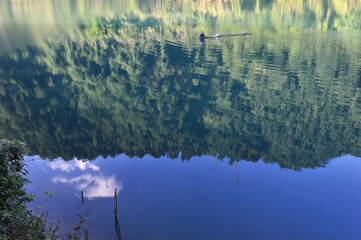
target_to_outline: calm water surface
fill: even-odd
[[[77,160],[65,161],[58,159],[51,161],[38,160],[31,162],[29,178],[34,182],[28,188],[41,196],[47,187],[55,193],[54,198],[46,201],[43,208],[54,213],[55,217],[61,219],[66,229],[70,229],[70,225],[80,220],[75,214],[84,214],[87,208],[91,209],[84,226],[88,228],[90,239],[115,239],[113,204],[114,187],[118,189],[118,214],[122,236],[127,239],[205,239],[358,239],[361,234],[359,226],[361,219],[360,210],[361,186],[360,188],[361,166],[359,159],[350,155],[334,159],[325,168],[307,169],[297,172],[290,170],[280,170],[278,164],[266,164],[261,161],[255,163],[242,161],[230,167],[226,161],[217,161],[211,156],[194,157],[188,162],[182,162],[180,157],[173,160],[166,157],[156,158],[148,156],[141,158],[130,158],[123,154],[112,158],[98,158],[92,161],[84,162]],[[85,204],[81,201],[81,190],[84,190]]]
[[[40,195],[48,188],[56,195],[44,203],[44,208],[63,221],[65,231],[78,220],[76,214],[91,209],[86,223],[91,239],[114,239],[113,193],[115,188],[119,190],[118,200],[120,228],[124,239],[315,239],[359,239],[361,185],[360,180],[361,130],[361,4],[357,1],[255,1],[227,0],[221,1],[157,1],[85,0],[81,1],[5,0],[0,2],[0,130],[10,137],[23,140],[37,160],[29,162],[30,189]],[[198,40],[198,34],[203,30],[207,35],[252,32],[251,36]],[[80,198],[83,190],[85,206]]]

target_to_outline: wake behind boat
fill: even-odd
[[[199,38],[205,39],[206,38],[218,38],[222,37],[237,36],[241,36],[252,35],[252,33],[247,32],[243,33],[233,34],[228,34],[220,35],[218,32],[216,35],[206,36],[205,35],[203,31],[202,31],[199,36]]]

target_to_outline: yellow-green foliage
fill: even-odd
[[[345,32],[335,35],[333,30],[347,30],[349,27],[336,27],[336,18],[345,26],[351,26],[354,31],[359,30],[357,21],[359,1],[350,6],[347,14],[337,13],[334,7],[337,1],[255,1],[201,1],[157,1],[152,5],[144,2],[128,1],[128,8],[119,11],[120,1],[108,1],[95,10],[84,9],[85,1],[79,1],[76,10],[84,14],[83,23],[66,31],[61,39],[39,40],[38,45],[18,50],[0,57],[0,129],[27,142],[33,151],[45,157],[74,157],[94,158],[99,155],[112,155],[124,152],[132,156],[141,156],[145,154],[177,156],[181,150],[184,158],[204,154],[211,154],[238,160],[242,159],[255,160],[261,157],[266,161],[275,161],[286,168],[313,167],[319,166],[332,157],[348,152],[360,157],[360,88],[359,57],[361,50],[358,32]],[[256,31],[253,36],[231,38],[200,44],[197,35],[201,29],[216,30],[219,26],[230,32],[235,32],[241,24]],[[24,1],[16,1],[21,7]]]

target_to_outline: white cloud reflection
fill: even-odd
[[[93,170],[94,171],[99,171],[99,167],[95,165],[89,161],[84,161],[75,159],[70,161],[65,161],[60,158],[57,159],[48,163],[49,167],[53,170],[54,170],[58,169],[62,171],[69,172],[78,168],[79,169],[83,171],[89,169]]]
[[[70,185],[74,185],[75,189],[79,191],[83,191],[85,197],[90,199],[98,197],[113,197],[115,188],[119,191],[122,189],[122,181],[116,181],[116,175],[109,176],[111,177],[92,175],[94,174],[84,174],[77,177],[69,178],[57,176],[54,177],[50,180],[54,183],[65,183]]]
[[[51,178],[51,183],[64,183],[69,185],[74,186],[77,191],[83,191],[83,196],[90,199],[98,197],[113,197],[115,188],[119,191],[122,189],[122,181],[117,181],[115,175],[108,177],[101,173],[99,166],[96,165],[89,161],[84,161],[76,159],[76,158],[70,161],[65,161],[61,158],[59,158],[47,163],[51,170],[60,170],[63,174]],[[73,177],[80,169],[82,173],[83,172],[92,172],[90,173],[85,173],[78,176]],[[73,176],[65,176],[69,174]],[[98,174],[94,174],[95,171]]]

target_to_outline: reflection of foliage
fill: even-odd
[[[175,158],[180,150],[185,158],[202,154],[218,155],[222,158],[258,160],[260,156],[266,161],[277,161],[284,167],[291,168],[320,166],[320,161],[345,153],[359,154],[358,134],[359,128],[358,78],[351,76],[358,76],[357,55],[359,51],[357,43],[336,40],[324,42],[316,36],[301,37],[285,44],[275,44],[280,39],[270,40],[266,45],[256,39],[225,40],[222,52],[213,47],[183,46],[151,40],[160,34],[154,29],[144,30],[136,25],[122,26],[114,23],[112,32],[128,33],[98,38],[88,38],[78,41],[67,41],[60,45],[50,44],[44,45],[42,49],[32,48],[14,53],[10,57],[2,59],[1,80],[1,128],[26,141],[32,150],[47,157],[65,156],[71,158],[74,153],[79,157],[93,158],[100,154],[106,155],[124,152],[129,155],[141,156],[148,153],[157,156],[165,154]],[[103,32],[102,25],[98,24],[99,32]],[[314,48],[310,48],[310,42],[314,42]]]
[[[331,34],[311,34],[297,35],[287,41],[282,40],[283,36],[265,35],[263,39],[259,37],[223,39],[221,45],[214,42],[208,42],[206,46],[198,47],[191,38],[183,38],[188,33],[195,36],[197,29],[179,29],[177,24],[169,23],[165,16],[159,21],[139,14],[128,18],[93,18],[90,25],[82,25],[80,29],[68,34],[71,39],[60,43],[46,43],[39,48],[31,47],[1,58],[0,75],[0,128],[27,142],[32,150],[44,156],[52,158],[56,156],[93,158],[100,154],[105,155],[123,152],[131,156],[149,154],[156,156],[167,154],[175,158],[181,150],[184,158],[204,154],[219,154],[219,158],[228,157],[233,161],[241,159],[275,161],[285,168],[314,167],[323,165],[327,159],[345,153],[360,155],[358,138],[360,106],[359,72],[358,59],[360,45],[358,41],[346,41]],[[260,5],[259,14],[265,11]],[[184,40],[180,43],[178,37]]]
[[[14,21],[21,23],[27,22],[64,23],[70,24],[80,20],[88,22],[95,18],[104,17],[108,19],[117,16],[131,16],[144,21],[163,21],[166,26],[175,25],[184,32],[190,27],[200,27],[208,29],[215,25],[221,26],[230,25],[241,22],[250,27],[255,27],[253,31],[262,27],[262,31],[275,31],[280,32],[289,31],[297,31],[305,29],[326,30],[340,30],[361,29],[361,0],[355,0],[286,0],[186,0],[151,0],[147,1],[141,0],[113,0],[103,1],[83,0],[75,2],[65,1],[60,3],[55,1],[37,0],[32,1],[30,5],[27,0],[2,0],[0,4],[0,22]]]

